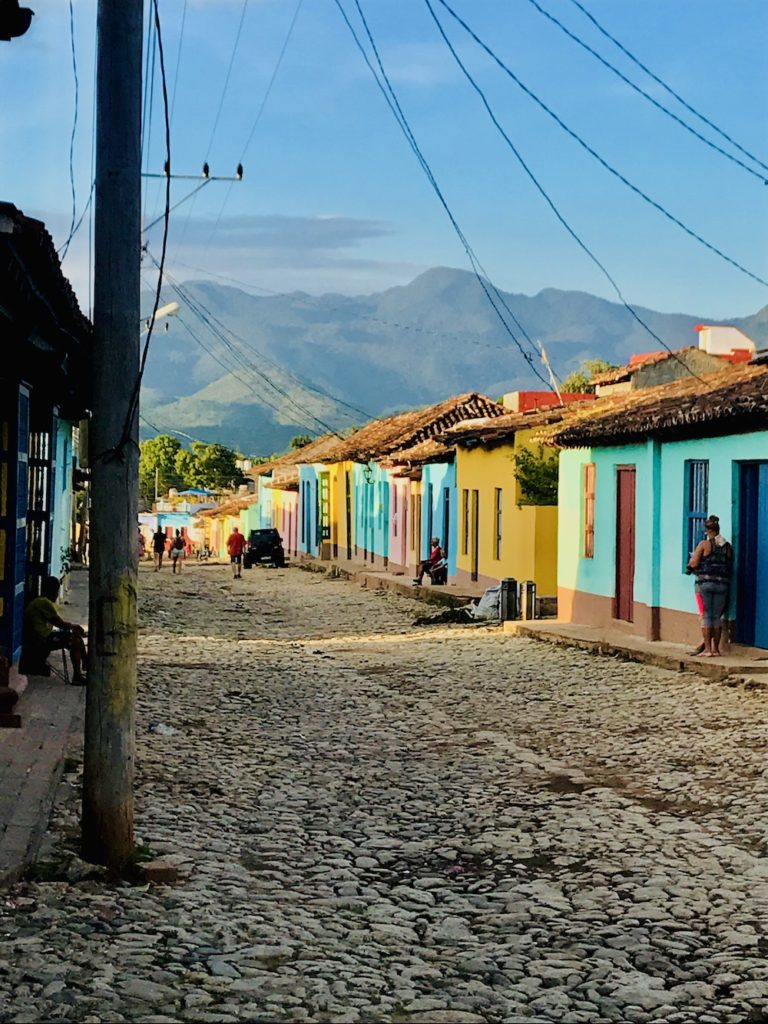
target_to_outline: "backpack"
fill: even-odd
[[[182,537],[176,537],[173,543],[173,547],[178,550],[184,549],[184,541]]]

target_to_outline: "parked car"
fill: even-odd
[[[285,565],[285,555],[282,540],[277,529],[273,528],[251,529],[243,560],[244,568],[250,568],[254,565],[261,564],[269,564],[279,568]]]

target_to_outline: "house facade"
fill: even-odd
[[[749,365],[687,381],[681,381],[617,400],[601,401],[549,431],[546,440],[561,449],[559,495],[558,615],[564,621],[617,629],[650,639],[684,643],[695,641],[699,632],[692,577],[684,572],[691,552],[703,535],[703,523],[709,513],[719,515],[722,533],[733,543],[735,559],[729,616],[734,622],[733,636],[742,643],[768,648],[768,366]]]
[[[42,223],[25,216],[13,205],[0,202],[0,327],[7,355],[0,373],[0,649],[12,667],[17,664],[21,653],[24,608],[27,600],[39,593],[42,578],[61,571],[63,556],[69,547],[72,512],[73,430],[88,411],[89,362],[92,342],[91,327],[61,269],[53,241]]]

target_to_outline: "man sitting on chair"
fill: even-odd
[[[429,558],[420,562],[417,576],[414,579],[414,585],[421,585],[425,573],[432,578],[433,574],[441,565],[444,562],[445,554],[440,546],[439,538],[434,536],[431,540],[431,548]]]
[[[72,685],[85,685],[84,669],[86,657],[83,626],[62,619],[56,602],[59,593],[60,581],[56,576],[49,576],[43,581],[41,596],[34,598],[27,606],[25,612],[23,647],[25,670],[32,674],[44,674],[48,657],[53,650],[65,649],[69,651],[73,669]]]

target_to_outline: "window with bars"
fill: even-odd
[[[583,558],[594,559],[595,506],[596,467],[594,463],[589,463],[584,466],[583,483],[584,503]]]
[[[684,520],[683,525],[683,569],[687,566],[691,554],[703,537],[704,533],[704,523],[707,517],[709,473],[709,460],[686,460],[685,467]]]
[[[503,493],[501,488],[495,488],[494,501],[494,537],[493,556],[495,560],[500,560],[501,556],[502,544],[503,508]]]

